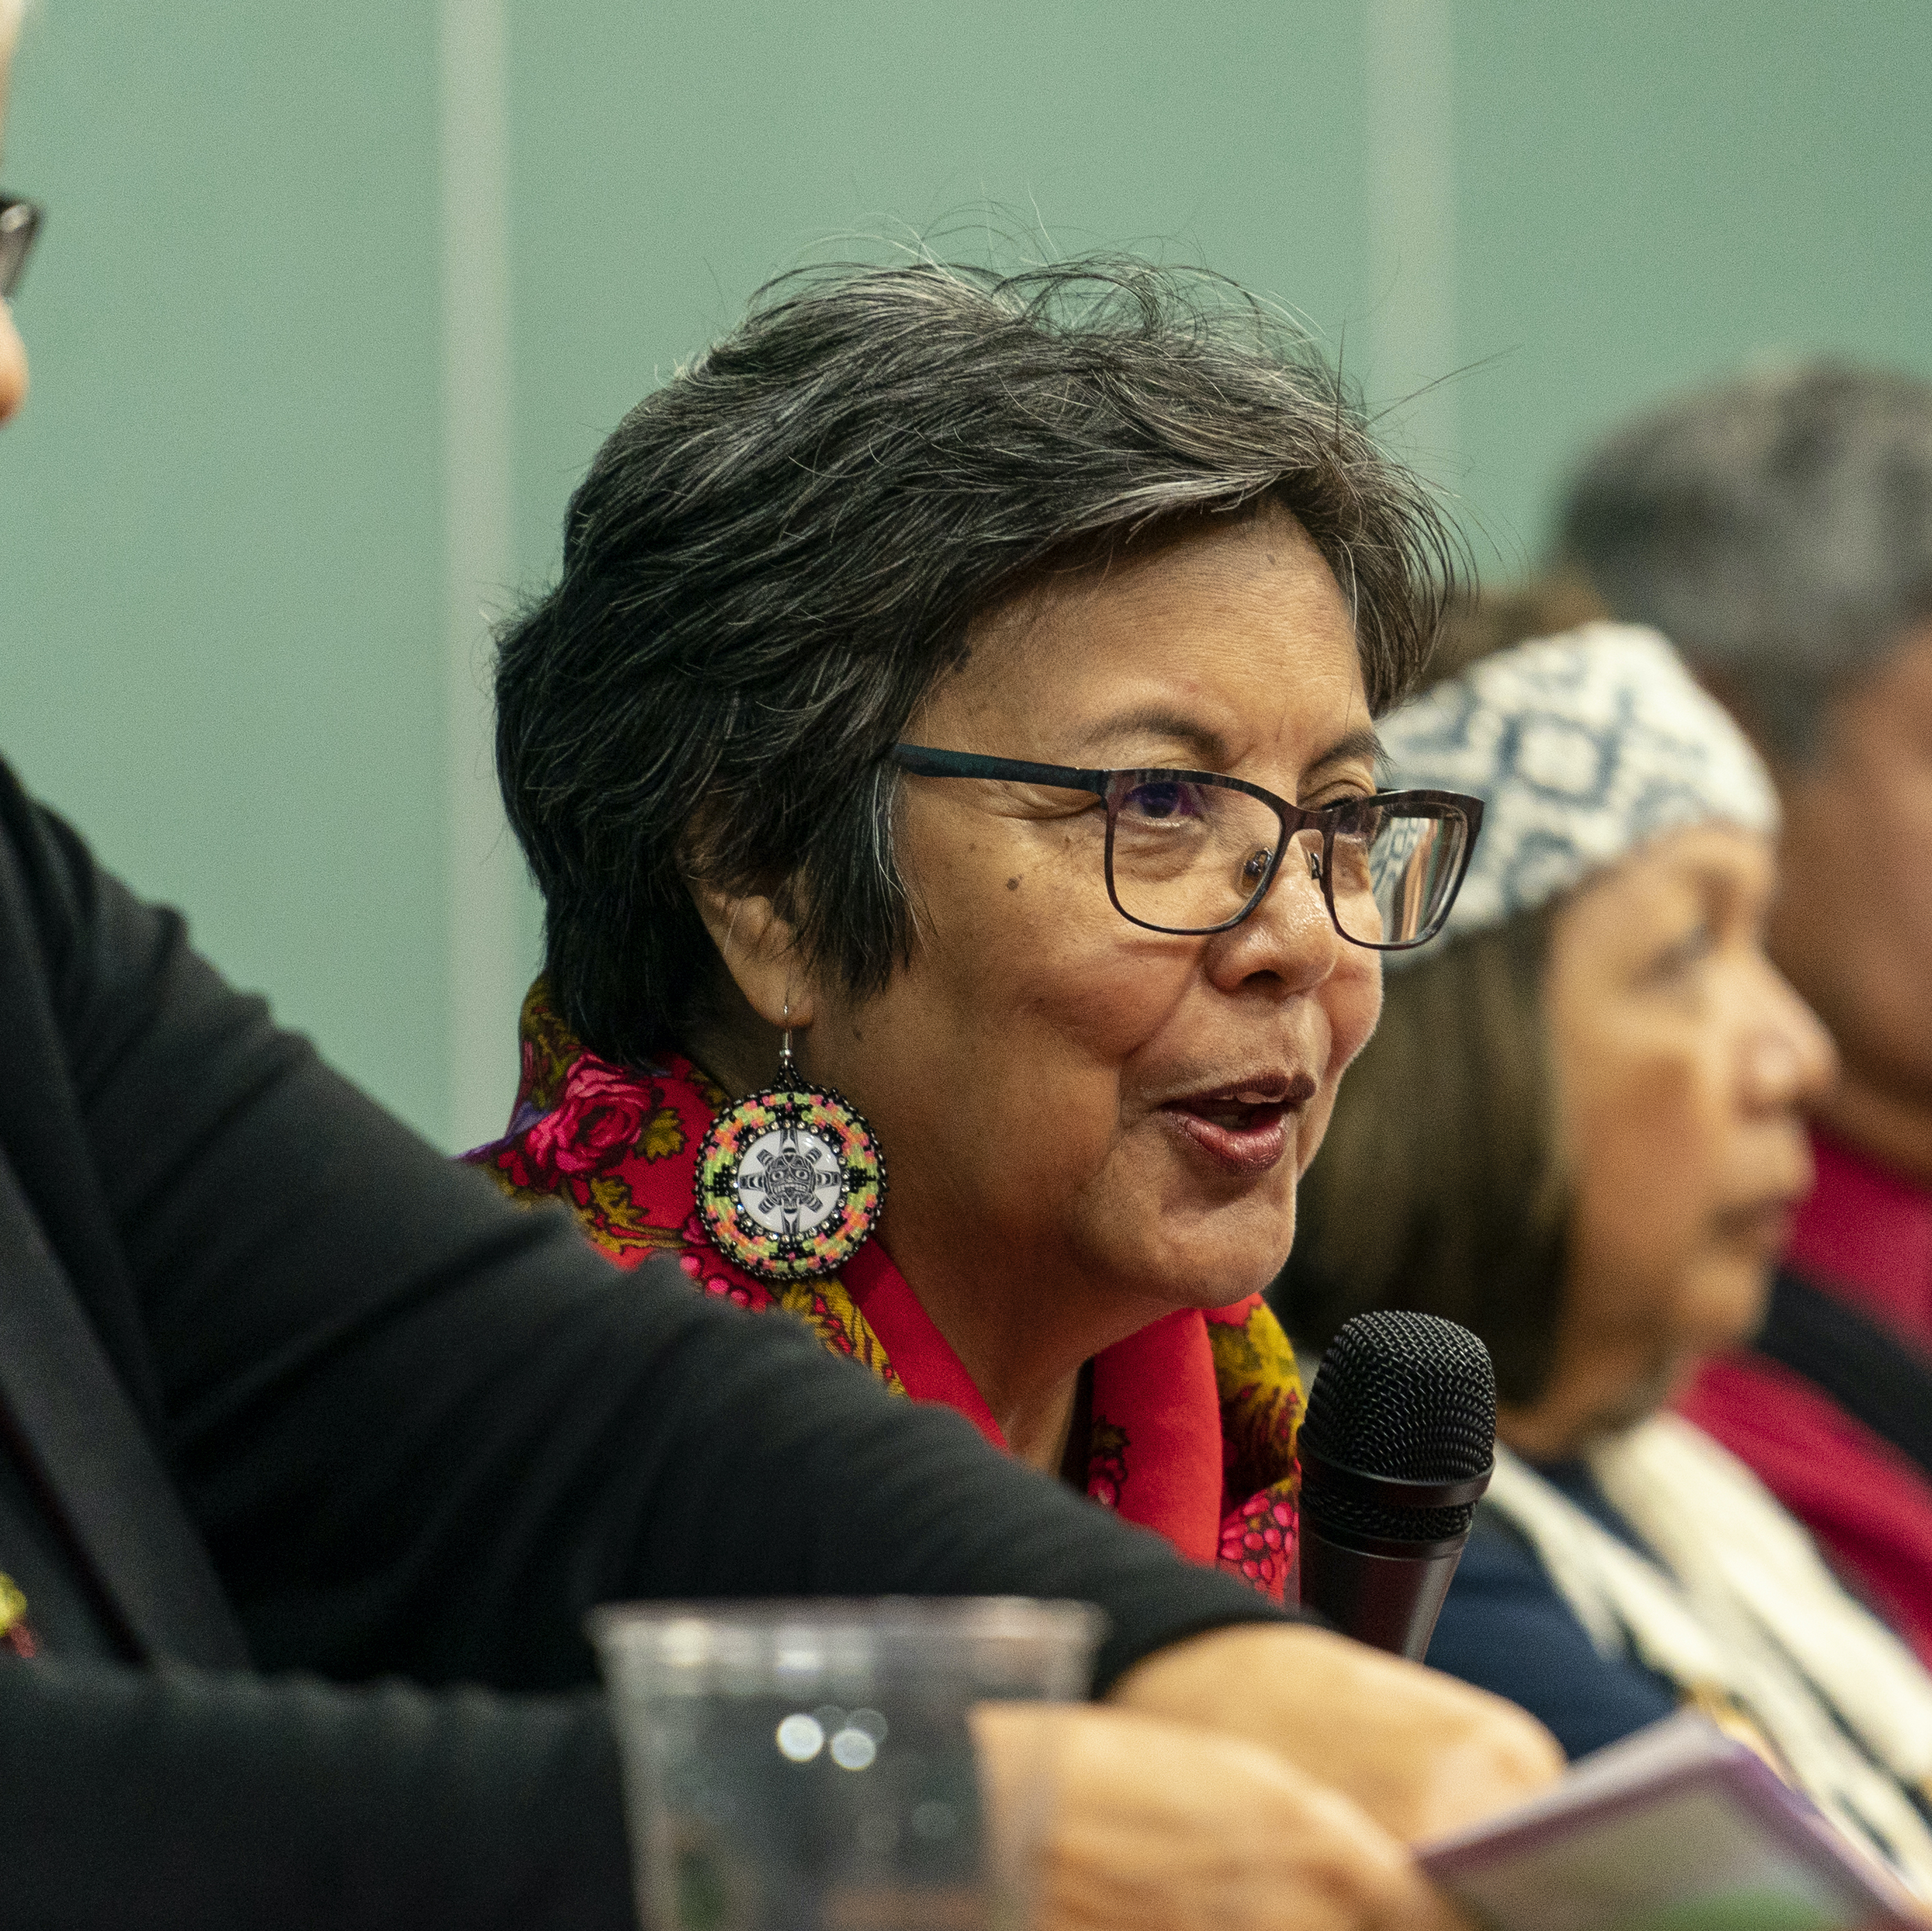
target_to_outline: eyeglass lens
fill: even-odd
[[[30,202],[0,199],[0,298],[10,298],[18,285],[40,219],[39,210]]]
[[[1113,889],[1120,909],[1133,919],[1168,931],[1204,931],[1239,917],[1263,884],[1282,826],[1272,806],[1242,791],[1192,780],[1141,780],[1125,773],[1116,781],[1111,856]],[[1333,841],[1330,887],[1336,923],[1346,937],[1382,948],[1412,943],[1432,931],[1455,887],[1468,829],[1463,820],[1424,802],[1393,805],[1366,800],[1344,814]],[[1318,832],[1297,832],[1282,868],[1302,865],[1317,876],[1323,856]]]

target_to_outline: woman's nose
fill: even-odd
[[[1768,1108],[1798,1106],[1820,1098],[1834,1081],[1838,1070],[1838,1054],[1828,1033],[1808,1005],[1783,977],[1770,968],[1769,1004],[1762,1023],[1748,1044],[1744,1067],[1747,1095],[1753,1105]]]
[[[1318,860],[1292,847],[1286,853],[1264,898],[1241,924],[1218,936],[1210,950],[1210,976],[1233,985],[1262,973],[1276,976],[1291,991],[1306,991],[1323,982],[1333,971],[1344,943],[1334,927],[1324,895]]]

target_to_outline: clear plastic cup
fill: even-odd
[[[602,1608],[590,1619],[620,1741],[640,1912],[649,1931],[1015,1931],[1026,1922],[1032,1871],[1050,1798],[1051,1765],[1029,1764],[1023,1783],[1002,1783],[998,1830],[988,1831],[968,1719],[985,1702],[1068,1700],[1084,1696],[1105,1618],[1085,1604],[989,1598],[646,1604]]]

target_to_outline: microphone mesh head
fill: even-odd
[[[1310,1393],[1300,1438],[1304,1454],[1372,1474],[1415,1481],[1453,1481],[1479,1475],[1492,1460],[1496,1399],[1492,1366],[1486,1348],[1473,1333],[1453,1321],[1406,1311],[1379,1310],[1355,1317],[1344,1325],[1323,1357]],[[1396,1540],[1433,1540],[1462,1534],[1473,1515],[1473,1504],[1437,1509],[1390,1507],[1329,1492],[1321,1483],[1318,1471],[1305,1468],[1304,1502],[1312,1521]]]

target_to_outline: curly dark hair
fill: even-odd
[[[506,807],[546,901],[548,973],[560,1012],[596,1051],[634,1063],[676,1038],[719,970],[688,883],[698,871],[727,890],[770,892],[797,927],[802,955],[859,994],[881,988],[908,952],[911,922],[892,850],[896,775],[883,760],[936,681],[961,659],[968,625],[1041,568],[1092,562],[1168,520],[1279,502],[1305,526],[1352,604],[1370,707],[1378,715],[1411,685],[1463,568],[1462,545],[1420,481],[1376,447],[1357,403],[1316,345],[1261,303],[1215,276],[1108,257],[1009,274],[934,263],[807,271],[769,286],[739,328],[632,411],[604,445],[568,509],[561,580],[501,633],[496,669],[497,758]]]

